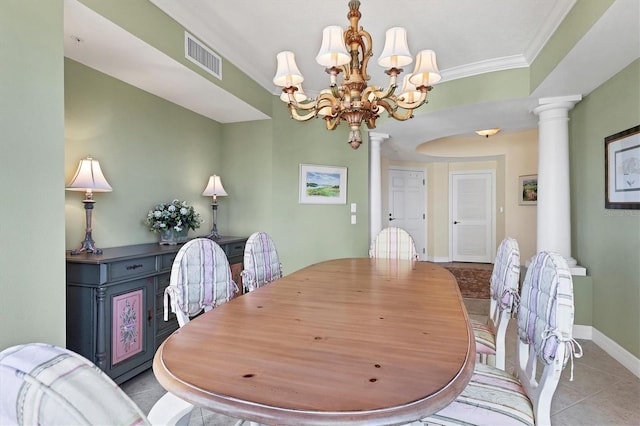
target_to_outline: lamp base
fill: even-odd
[[[71,251],[71,255],[77,255],[85,252],[89,253],[102,254],[103,250],[95,247],[94,239],[93,241],[92,236],[91,215],[95,202],[92,198],[91,194],[87,191],[86,197],[83,201],[86,217],[86,227],[85,238],[80,248]]]
[[[214,240],[219,240],[221,237],[217,230],[217,207],[218,207],[217,203],[214,198],[214,200],[211,205],[212,205],[213,215],[213,221],[211,233],[205,237]]]
[[[80,248],[70,251],[71,255],[76,255],[80,254],[84,252],[89,253],[102,254],[103,250],[99,248],[95,247],[95,244],[92,238],[90,233],[87,233],[83,242]]]
[[[204,238],[206,238],[214,240],[219,240],[221,237],[217,230],[211,230],[213,231]]]

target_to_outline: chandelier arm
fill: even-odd
[[[384,89],[385,88],[377,88],[373,86],[368,86],[365,90],[362,95],[363,99],[368,99],[368,96],[370,93],[374,95],[376,99],[390,99],[397,88],[397,84],[391,84],[388,88]]]
[[[325,118],[326,126],[328,130],[334,130],[340,123],[341,118],[341,114],[339,112],[336,116],[332,116],[328,117]]]
[[[386,110],[390,116],[399,121],[405,121],[413,117],[413,109],[415,108],[405,109],[403,108],[404,113],[398,113],[398,107],[395,103],[392,105],[385,100],[379,100],[378,105]]]
[[[427,99],[428,91],[423,91],[425,92],[421,92],[421,94],[419,98],[413,102],[409,103],[402,100],[397,99],[396,102],[397,107],[405,109],[416,109],[426,103],[427,103]]]
[[[300,110],[294,105],[290,103],[288,105],[291,115],[291,117],[297,121],[307,121],[313,118],[317,115],[317,111],[314,109],[310,110],[304,114],[302,114],[298,111],[306,111],[304,110]]]

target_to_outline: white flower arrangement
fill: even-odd
[[[172,229],[180,233],[184,228],[194,230],[203,222],[200,216],[193,207],[188,205],[185,201],[180,201],[175,198],[172,202],[159,204],[149,211],[145,221],[145,223],[150,231],[155,232],[160,232]]]

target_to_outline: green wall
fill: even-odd
[[[351,257],[366,257],[368,253],[368,147],[368,140],[357,150],[353,150],[347,143],[349,128],[343,123],[333,131],[327,131],[321,119],[303,123],[290,119],[288,110],[278,97],[274,97],[273,116],[273,162],[272,199],[273,233],[287,274],[315,262],[332,258]],[[298,204],[299,164],[311,164],[347,167],[347,205]],[[351,225],[350,219],[350,203],[357,203],[357,225]]]
[[[605,188],[604,157],[604,138],[611,135],[640,124],[640,59],[636,61],[588,95],[571,112],[570,135],[572,234],[572,253],[581,265],[586,265],[588,274],[593,278],[593,327],[620,345],[636,357],[640,357],[640,210],[612,210],[604,208]]]
[[[2,132],[0,162],[0,193],[4,205],[0,212],[0,350],[15,344],[40,341],[61,345],[65,345],[64,187],[64,96],[62,83],[63,75],[63,0],[3,0],[0,16],[0,128]]]
[[[114,192],[94,194],[96,202],[93,214],[93,237],[99,248],[158,241],[158,236],[147,229],[143,222],[149,210],[158,203],[179,199],[193,205],[206,222],[197,231],[190,231],[190,236],[205,235],[210,231],[212,218],[211,199],[201,195],[211,174],[221,174],[221,128],[220,124],[71,60],[65,61],[65,167],[66,183],[72,178],[80,159],[90,155],[99,161],[103,172]],[[76,248],[84,238],[85,216],[82,202],[84,192],[66,191],[66,249]]]

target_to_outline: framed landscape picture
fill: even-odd
[[[346,204],[347,190],[347,167],[300,164],[299,177],[299,203],[304,204]]]
[[[519,177],[519,205],[537,205],[537,187],[538,175],[525,175]]]
[[[639,125],[605,138],[605,209],[640,209],[640,125]]]

